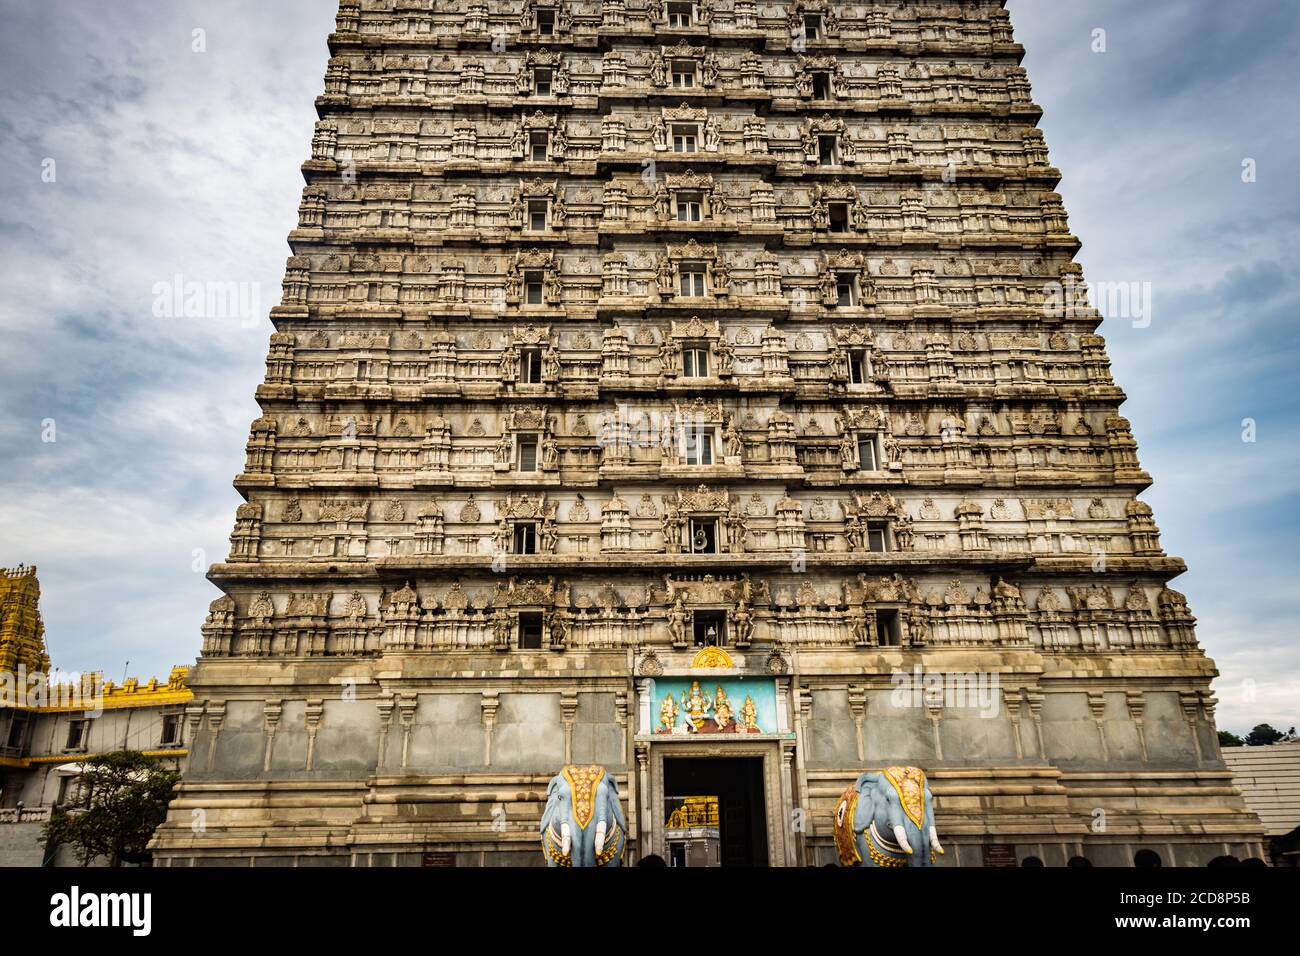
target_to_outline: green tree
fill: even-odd
[[[1245,741],[1248,746],[1265,746],[1273,744],[1284,738],[1284,734],[1268,724],[1260,724],[1253,728],[1247,736]]]
[[[1220,747],[1240,747],[1244,745],[1244,741],[1238,736],[1226,730],[1220,730],[1218,733]]]
[[[56,808],[43,830],[47,848],[63,845],[73,847],[83,867],[102,856],[114,867],[127,863],[146,863],[150,861],[147,845],[155,829],[166,817],[167,807],[180,774],[153,758],[136,751],[119,751],[90,758],[83,762],[80,782],[82,807],[69,809]]]

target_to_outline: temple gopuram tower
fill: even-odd
[[[1260,827],[1234,788],[1218,752],[1211,678],[1185,599],[1168,585],[1185,567],[1161,548],[1133,438],[1086,289],[1011,22],[1000,0],[948,3],[709,0],[341,0],[300,209],[244,468],[230,556],[209,572],[216,586],[186,717],[190,769],[155,849],[164,864],[541,865],[538,825],[548,779],[566,764],[601,764],[617,779],[631,830],[627,863],[653,853],[675,863],[803,865],[836,860],[832,810],[861,771],[903,763],[929,774],[948,866],[1075,858],[1126,866],[1144,849],[1171,866],[1259,854]]]
[[[49,672],[49,660],[44,641],[44,625],[39,611],[40,589],[35,566],[20,566],[13,568],[0,568],[0,671],[14,675],[16,688],[20,686],[19,671],[23,677]]]

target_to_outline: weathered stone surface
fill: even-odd
[[[194,760],[157,851],[162,862],[276,855],[402,866],[413,843],[454,854],[461,865],[528,862],[546,779],[565,761],[598,761],[620,776],[636,854],[663,853],[664,754],[763,757],[768,861],[786,865],[829,859],[833,800],[863,767],[903,761],[927,768],[956,863],[978,864],[980,843],[1011,843],[1056,865],[1079,853],[1127,862],[1138,847],[1155,847],[1171,864],[1258,851],[1259,826],[1224,776],[1213,732],[1212,664],[1202,653],[1149,509],[1135,498],[1147,485],[1085,286],[1020,59],[1002,3],[852,5],[832,2],[645,4],[572,0],[420,5],[342,0],[301,210],[251,434],[230,558],[210,571],[222,592],[202,630]],[[775,723],[749,741],[657,740],[654,681],[692,673],[690,651],[709,626],[736,661],[730,674],[769,681],[777,696]],[[969,677],[978,699],[896,695],[898,674]],[[188,830],[191,807],[210,806],[202,840]]]

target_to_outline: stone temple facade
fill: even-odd
[[[190,770],[155,847],[163,865],[540,865],[537,825],[548,779],[564,764],[603,764],[618,780],[631,830],[629,862],[653,853],[683,863],[674,834],[693,834],[725,863],[804,865],[833,861],[835,799],[863,769],[906,763],[928,771],[949,866],[1074,858],[1125,866],[1143,849],[1170,865],[1260,853],[1261,828],[1234,788],[1216,745],[1212,663],[1203,653],[1149,508],[1136,497],[1147,485],[1084,281],[1008,15],[998,0],[957,3],[693,0],[341,0],[300,210],[248,450],[230,556],[209,574],[225,594],[211,605],[187,715]],[[721,808],[699,828],[667,826],[703,799]]]

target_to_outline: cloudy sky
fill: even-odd
[[[158,674],[197,655],[202,615],[216,592],[202,576],[208,562],[224,559],[237,498],[230,481],[240,469],[270,328],[264,314],[278,299],[288,232],[294,224],[335,6],[334,0],[114,0],[0,0],[0,275],[0,564],[38,564],[51,654],[64,669]],[[1242,732],[1263,720],[1284,728],[1300,723],[1300,651],[1297,647],[1300,401],[1296,393],[1300,135],[1294,98],[1300,31],[1293,0],[1009,0],[1055,165],[1091,283],[1144,283],[1151,293],[1151,320],[1113,315],[1102,328],[1154,488],[1149,492],[1168,552],[1187,558],[1191,571],[1174,584],[1189,595],[1203,645],[1219,664],[1220,726]],[[242,283],[247,307],[219,320],[155,315],[155,293],[177,278]],[[1256,440],[1242,441],[1247,419]]]

